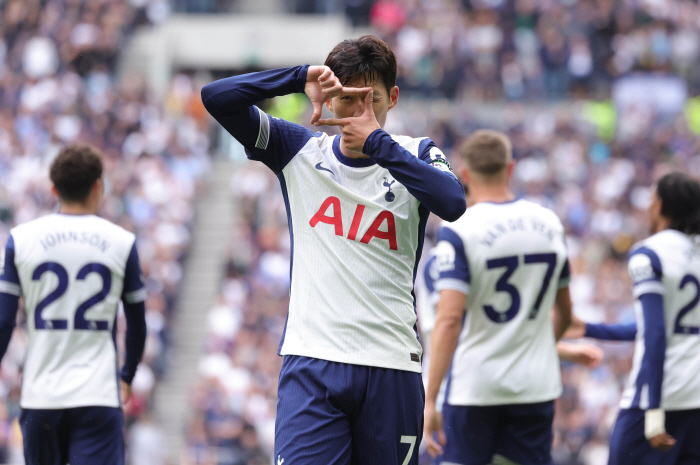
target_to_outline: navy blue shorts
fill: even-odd
[[[540,403],[487,406],[461,406],[443,405],[443,425],[447,441],[443,455],[437,459],[437,464],[484,465],[491,464],[494,455],[500,455],[520,465],[551,465],[552,427],[554,412],[554,400]]]
[[[666,420],[665,424],[667,432],[677,440],[676,445],[669,451],[663,452],[653,448],[645,437],[644,432],[644,422],[645,414],[643,410],[633,408],[620,410],[611,436],[610,447],[609,465],[695,465],[700,464],[700,409],[672,411],[666,411]]]
[[[340,363],[305,357],[287,355],[284,359],[279,381],[275,442],[275,463],[297,465],[417,465],[419,444],[422,438],[423,423],[424,393],[421,374],[412,372]]]
[[[20,417],[20,423],[23,436],[25,460],[27,465],[96,465],[124,465],[123,414],[121,408],[101,407],[81,407],[75,408],[50,410],[22,409]]]

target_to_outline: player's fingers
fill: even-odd
[[[330,76],[334,74],[330,68],[325,66],[323,72],[319,75],[318,82],[321,82],[327,80]]]
[[[355,87],[342,87],[341,94],[346,95],[357,95],[369,93],[373,89],[370,87],[357,88]]]
[[[330,98],[339,95],[342,90],[342,86],[337,80],[335,83],[329,82],[328,86],[326,87],[322,87],[322,91],[326,97]]]
[[[337,78],[336,79],[334,75],[330,75],[328,79],[318,81],[323,89],[331,87],[338,87],[342,88],[342,86]]]
[[[341,119],[329,118],[327,119],[321,119],[316,122],[315,125],[320,126],[340,126],[342,127],[348,124],[350,122],[346,119]]]
[[[365,99],[365,113],[373,114],[373,90],[371,90],[366,94]]]
[[[321,103],[317,102],[312,103],[314,111],[310,122],[312,124],[316,124],[316,123],[320,118],[322,114],[322,107]]]
[[[673,437],[666,433],[666,434],[663,435],[661,439],[664,450],[668,450],[672,448],[675,445],[676,441]]]
[[[439,442],[441,446],[445,446],[447,444],[447,440],[446,435],[443,429],[441,427],[437,432],[438,442]]]
[[[426,436],[426,447],[430,455],[434,458],[440,455],[442,455],[443,451],[441,446],[430,436]]]

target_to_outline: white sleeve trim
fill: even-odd
[[[635,285],[633,289],[633,294],[635,298],[637,298],[644,294],[654,293],[663,295],[665,291],[664,287],[662,283],[654,280],[655,281],[646,281]]]
[[[450,278],[440,278],[435,284],[435,291],[448,290],[455,290],[460,292],[466,295],[469,295],[470,289],[470,284],[458,279]]]
[[[147,292],[145,286],[137,290],[125,293],[123,297],[124,302],[129,304],[141,302],[145,301],[147,296]]]
[[[20,296],[21,292],[20,285],[11,282],[5,281],[0,281],[0,293],[4,293],[13,295]]]
[[[569,286],[570,285],[571,277],[569,276],[570,277],[560,278],[558,284],[558,289],[563,289]]]
[[[269,118],[267,114],[260,109],[256,107],[259,113],[260,121],[259,132],[258,137],[256,141],[255,148],[266,150],[268,145],[270,129]]]

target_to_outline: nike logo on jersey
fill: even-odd
[[[315,167],[316,169],[322,171],[326,171],[330,173],[334,176],[334,173],[330,170],[326,168],[321,166],[322,164],[322,162],[320,162],[315,165]]]

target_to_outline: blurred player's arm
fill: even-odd
[[[436,404],[441,384],[447,373],[456,348],[462,325],[462,317],[465,311],[465,304],[467,296],[462,292],[450,289],[440,290],[440,299],[437,306],[437,318],[431,335],[430,354],[430,364],[425,409],[425,424],[424,437],[429,453],[434,457],[443,453],[442,446],[446,445],[446,438],[442,424],[442,415],[437,411]],[[437,433],[437,442],[433,437],[433,433]]]
[[[2,274],[0,277],[0,361],[3,358],[9,344],[16,322],[16,317],[19,304],[19,299],[21,292],[19,279],[14,260],[15,254],[13,237],[10,234],[5,248],[1,251],[0,266],[2,269]]]
[[[438,232],[438,241],[435,251],[435,267],[439,274],[439,278],[435,285],[435,289],[440,292],[435,323],[431,336],[430,351],[430,364],[426,399],[424,429],[424,437],[429,453],[434,457],[442,453],[442,447],[447,443],[442,426],[442,417],[435,407],[441,383],[447,373],[457,345],[466,305],[466,300],[470,290],[470,273],[466,251],[461,236],[444,224]],[[433,433],[438,433],[437,442],[433,437]]]
[[[558,289],[555,298],[555,305],[552,314],[552,318],[554,329],[555,338],[558,342],[572,323],[572,303],[569,289],[570,277],[570,266],[567,258],[560,274],[558,282]]]
[[[556,346],[558,354],[561,360],[583,365],[590,369],[594,369],[599,365],[603,358],[603,353],[600,348],[591,344],[581,343],[576,344],[559,341]]]
[[[369,135],[364,144],[363,152],[384,168],[388,169],[394,178],[404,185],[417,200],[430,211],[446,221],[456,221],[466,210],[466,200],[463,186],[452,172],[446,158],[433,142],[427,139],[421,144],[422,150],[418,158],[414,156],[393,139],[388,133],[381,129],[377,129]]]
[[[601,340],[610,341],[631,341],[635,339],[637,331],[637,327],[636,323],[620,324],[597,324],[587,323],[578,318],[577,316],[573,315],[571,324],[563,336],[564,339],[577,339],[585,337]]]
[[[136,244],[134,243],[130,252],[125,269],[124,289],[122,295],[126,324],[125,346],[126,350],[125,361],[120,374],[122,382],[122,391],[123,401],[127,402],[131,394],[130,386],[136,373],[137,367],[143,355],[147,334],[147,329],[145,317],[145,307],[146,291],[141,272]]]
[[[645,414],[645,436],[655,448],[662,450],[669,450],[675,443],[675,439],[665,431],[665,413],[661,406],[661,400],[666,347],[666,332],[664,314],[664,287],[662,283],[662,268],[661,263],[656,253],[644,246],[631,252],[628,261],[628,271],[633,284],[633,294],[641,306],[644,326],[644,351],[637,383],[642,383],[640,388],[648,391],[648,403]]]

